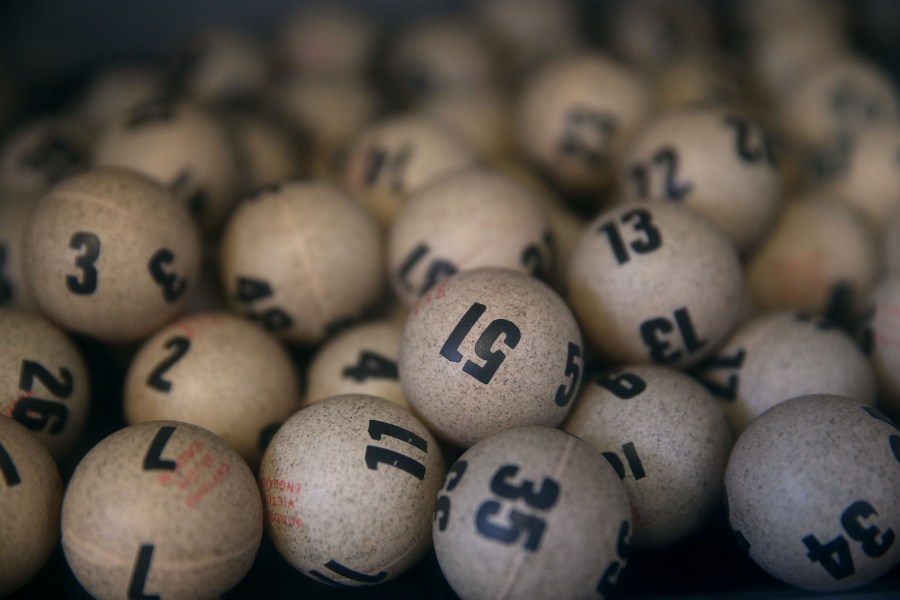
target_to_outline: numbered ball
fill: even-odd
[[[696,364],[724,342],[739,318],[743,293],[740,262],[733,245],[707,221],[683,207],[666,203],[649,204],[633,202],[605,210],[589,225],[576,246],[568,274],[570,302],[592,346],[604,357],[620,363],[659,363],[682,368]]]
[[[41,118],[21,126],[9,135],[0,148],[0,188],[18,193],[41,194],[64,178],[84,170],[88,166],[91,142],[89,131],[77,122],[63,118]]]
[[[750,557],[770,574],[794,586],[817,591],[839,591],[861,587],[888,572],[900,562],[900,545],[895,532],[900,531],[900,429],[873,408],[838,396],[820,395],[791,399],[771,409],[751,425],[736,442],[726,470],[726,488],[731,528]]]
[[[388,239],[388,267],[393,291],[408,306],[413,306],[421,295],[444,277],[454,273],[480,267],[501,267],[543,276],[549,275],[553,267],[552,242],[548,218],[538,198],[525,186],[499,173],[480,168],[460,170],[438,178],[410,197],[400,210],[390,228]]]
[[[435,440],[421,422],[408,411],[384,399],[355,394],[326,398],[296,413],[278,431],[263,457],[259,480],[264,495],[267,529],[276,547],[292,566],[314,580],[339,586],[368,586],[387,581],[405,572],[431,548],[431,511],[446,470]]]
[[[137,105],[108,127],[97,141],[94,157],[94,165],[127,168],[146,175],[168,188],[183,205],[189,209],[203,231],[210,232],[219,229],[226,218],[236,198],[238,182],[235,157],[224,128],[203,109],[188,102],[178,102],[164,98]]]
[[[869,293],[875,282],[879,266],[879,259],[875,240],[861,215],[839,199],[826,193],[815,192],[790,200],[770,232],[746,263],[746,285],[755,304],[763,311],[796,310],[817,314],[825,313],[830,307],[840,307],[844,304],[856,305]]]
[[[408,195],[417,191],[425,184],[439,176],[473,164],[476,159],[474,153],[454,131],[446,128],[439,122],[420,115],[404,115],[375,123],[360,133],[350,145],[346,156],[343,183],[349,190],[363,199],[385,225],[390,223]]]
[[[23,260],[27,283],[36,303],[49,317],[67,329],[90,335],[107,342],[137,341],[182,312],[195,283],[200,259],[199,238],[189,215],[166,190],[145,177],[123,169],[95,169],[68,179],[51,190],[37,205],[27,228]]]
[[[611,592],[627,563],[631,536],[631,521],[626,493],[609,463],[587,443],[559,430],[543,427],[520,427],[504,430],[474,445],[453,465],[434,507],[434,544],[440,568],[455,591],[465,600],[496,598],[603,598]]]
[[[547,172],[565,190],[580,193],[593,193],[606,187],[614,177],[614,167],[624,149],[624,144],[648,113],[651,103],[650,90],[640,76],[604,55],[593,53],[554,60],[530,76],[526,83],[516,109],[516,128],[521,149],[538,168]]]
[[[65,494],[62,510],[62,544],[68,564],[81,584],[96,598],[148,597],[197,599],[218,597],[240,581],[253,563],[262,536],[263,518],[259,489],[248,466],[225,442],[202,428],[174,421],[157,421],[127,427],[107,437],[88,452],[76,468]]]
[[[361,394],[381,397],[407,409],[409,405],[405,397],[399,380],[397,363],[403,325],[389,321],[372,321],[353,326],[327,342],[319,349],[309,366],[307,377],[307,390],[304,405],[308,405],[328,397],[345,394]]]
[[[875,377],[868,359],[849,335],[825,319],[802,314],[780,313],[757,317],[742,326],[717,353],[701,366],[698,376],[717,399],[734,431],[739,434],[754,420],[770,408],[785,400],[802,395],[821,393],[844,396],[873,406],[876,395]]]
[[[851,138],[845,139],[838,147],[838,154],[834,159],[827,185],[831,191],[862,212],[873,232],[883,233],[891,213],[900,207],[900,128],[866,130]]]
[[[590,443],[608,459],[621,479],[629,498],[634,526],[633,541],[635,545],[657,547],[671,544],[695,532],[709,520],[722,498],[725,468],[733,441],[733,436],[724,415],[709,392],[699,383],[687,375],[666,367],[654,366],[630,366],[601,373],[594,381],[583,389],[565,425],[565,430]]]
[[[131,424],[156,420],[176,420],[198,425],[216,434],[233,447],[252,468],[256,468],[274,430],[299,408],[299,392],[296,373],[290,357],[278,341],[259,326],[234,315],[212,312],[192,315],[167,326],[145,342],[130,365],[125,383],[124,410],[126,420]]]
[[[251,319],[261,321],[267,329],[283,339],[310,344],[322,340],[330,328],[360,316],[363,311],[377,300],[383,287],[382,240],[377,224],[371,215],[358,201],[330,184],[319,182],[294,182],[268,186],[238,206],[224,231],[221,248],[221,271],[228,300],[232,308]]]
[[[786,130],[798,143],[813,149],[831,143],[838,136],[857,133],[869,129],[896,127],[900,119],[900,97],[893,82],[873,64],[860,57],[848,54],[833,60],[819,61],[796,79],[781,108],[781,120]]]
[[[38,573],[53,551],[58,541],[60,508],[62,500],[63,486],[57,466],[47,450],[32,433],[10,419],[0,416],[0,538],[3,542],[0,546],[0,597],[5,597],[20,588]]]
[[[280,57],[289,72],[317,78],[342,77],[357,77],[363,75],[373,55],[378,32],[373,21],[346,5],[341,6],[320,4],[322,5],[307,5],[286,16],[276,39]]]
[[[699,213],[719,228],[741,253],[746,253],[759,242],[771,224],[779,207],[780,175],[776,165],[772,139],[760,123],[741,111],[725,108],[696,106],[667,112],[647,123],[629,146],[618,175],[620,191],[626,199],[677,201]]]
[[[65,333],[38,313],[0,307],[0,414],[15,419],[35,434],[57,460],[62,459],[76,446],[84,429],[90,404],[90,384],[86,365],[78,349]]]
[[[427,292],[421,299],[406,322],[400,347],[399,370],[401,383],[409,403],[437,434],[460,446],[466,446],[508,427],[528,425],[556,426],[564,419],[579,388],[583,366],[581,333],[571,312],[562,299],[545,284],[526,274],[501,268],[479,268],[451,276]]]

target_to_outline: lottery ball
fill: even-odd
[[[228,301],[233,309],[251,319],[261,321],[268,330],[288,341],[311,344],[322,340],[330,328],[357,317],[379,298],[383,285],[382,244],[381,234],[373,217],[358,201],[332,185],[321,182],[286,182],[265,187],[241,203],[233,214],[223,234],[221,249],[221,272]]]
[[[780,176],[775,159],[773,139],[761,124],[744,112],[727,108],[694,106],[664,113],[646,124],[631,143],[624,156],[618,177],[622,196],[627,199],[665,201],[676,201],[699,213],[719,228],[741,253],[745,253],[761,240],[774,219],[779,206]]]
[[[739,434],[754,420],[774,405],[793,397],[816,393],[832,394],[851,398],[858,402],[874,405],[876,393],[875,378],[869,361],[852,337],[825,319],[797,313],[779,313],[759,316],[740,327],[721,349],[700,367],[698,376],[717,399],[734,431]]]
[[[236,198],[238,181],[235,157],[223,127],[203,109],[188,102],[178,102],[163,97],[135,106],[122,117],[108,126],[98,139],[94,154],[94,165],[127,168],[146,175],[169,189],[182,204],[189,209],[203,231],[209,233],[218,229],[226,218]]]
[[[489,162],[496,162],[504,160],[512,154],[514,145],[512,119],[508,109],[509,100],[503,91],[492,85],[487,85],[479,88],[446,95],[439,95],[427,98],[421,104],[418,110],[457,132],[478,156]]]
[[[851,138],[844,139],[839,145],[830,176],[826,178],[826,184],[830,190],[852,206],[860,210],[873,231],[882,233],[892,212],[900,208],[900,170],[898,164],[900,153],[900,128],[866,130]]]
[[[350,327],[322,345],[313,358],[307,373],[307,389],[304,406],[328,397],[345,394],[360,394],[381,397],[405,408],[410,408],[400,385],[397,365],[402,331],[402,324],[385,320],[366,322]]]
[[[649,87],[636,73],[602,54],[592,53],[557,59],[542,67],[527,79],[516,109],[516,129],[521,149],[537,168],[548,173],[559,186],[568,191],[579,193],[597,192],[607,186],[614,177],[614,167],[624,149],[624,145],[651,108],[651,95]]]
[[[61,525],[63,550],[68,563],[80,583],[96,598],[149,597],[189,599],[217,598],[240,581],[251,567],[262,537],[263,519],[260,493],[249,467],[225,442],[202,428],[176,421],[159,421],[130,426],[113,433],[91,449],[78,465],[70,481],[63,500]]]
[[[141,175],[124,169],[102,168],[69,178],[42,197],[35,208],[25,234],[30,243],[24,244],[23,267],[30,292],[41,310],[64,328],[93,336],[105,342],[127,342],[139,340],[164,324],[182,311],[194,287],[200,259],[200,247],[197,231],[187,211],[161,186]]]
[[[431,509],[446,472],[438,444],[423,424],[408,411],[382,398],[352,394],[323,399],[296,413],[279,429],[263,457],[259,480],[264,497],[267,531],[278,550],[289,563],[306,576],[331,585],[356,587],[374,585],[397,577],[420,559],[431,547]]]
[[[0,546],[0,597],[5,597],[20,588],[38,572],[50,556],[58,541],[60,508],[62,500],[63,486],[57,466],[48,451],[35,436],[24,427],[8,418],[0,416],[0,538],[3,542]]]
[[[570,302],[590,343],[602,356],[619,363],[658,363],[681,368],[696,364],[723,343],[737,322],[741,308],[743,291],[740,262],[734,246],[707,221],[684,207],[673,204],[631,202],[607,209],[590,223],[576,246],[568,272]]]
[[[464,600],[497,598],[516,599],[545,598],[604,598],[612,591],[628,561],[632,529],[627,496],[614,470],[601,454],[584,441],[557,429],[533,426],[507,429],[482,440],[467,450],[451,468],[435,504],[433,532],[435,549],[440,568],[456,593]]]
[[[87,167],[90,156],[91,139],[89,133],[80,123],[64,118],[42,118],[20,126],[6,137],[0,149],[0,188],[26,194],[40,194],[67,177],[82,171]]]
[[[891,79],[874,65],[863,58],[849,54],[833,60],[819,61],[804,73],[799,73],[780,110],[781,120],[788,134],[799,143],[811,148],[815,148],[831,142],[835,136],[858,133],[867,129],[894,127],[900,122],[900,97]]]
[[[272,432],[299,408],[299,392],[296,374],[290,357],[278,341],[259,326],[233,314],[210,312],[188,316],[162,329],[145,342],[129,367],[125,384],[124,409],[126,420],[132,424],[156,420],[176,420],[198,425],[216,434],[233,447],[253,469],[257,466]]]
[[[872,234],[861,215],[841,200],[820,190],[790,200],[761,244],[748,259],[745,266],[745,282],[755,304],[763,311],[793,310],[822,315],[835,303],[859,303],[867,296],[875,282],[879,266],[877,246]]]
[[[365,129],[350,143],[345,160],[343,183],[350,191],[364,200],[384,225],[389,224],[408,195],[417,191],[425,184],[439,176],[473,164],[476,160],[474,152],[454,131],[423,115],[407,114],[376,122]]]
[[[22,269],[23,236],[26,224],[36,204],[36,199],[30,195],[7,191],[0,193],[0,306],[11,306],[26,309],[36,308],[25,284]]]
[[[38,313],[0,307],[0,413],[19,422],[34,433],[57,460],[63,458],[75,447],[84,429],[90,402],[90,386],[86,364],[80,352],[66,334]]]
[[[724,415],[712,396],[702,385],[687,375],[667,367],[648,365],[626,367],[605,371],[583,389],[565,425],[565,430],[590,443],[608,459],[621,479],[629,498],[634,529],[632,540],[635,545],[657,547],[671,544],[693,533],[708,521],[722,500],[725,468],[733,441],[733,436]]]
[[[863,586],[891,570],[900,562],[900,543],[895,532],[900,531],[900,429],[875,409],[840,396],[818,395],[791,399],[771,409],[749,426],[736,442],[727,467],[725,481],[731,528],[750,558],[771,575],[791,585],[815,591],[843,591]]]
[[[552,268],[552,241],[548,219],[539,199],[525,186],[499,173],[481,168],[471,168],[457,171],[438,178],[410,197],[402,207],[391,225],[388,237],[388,267],[393,291],[406,305],[413,306],[421,295],[441,279],[453,273],[479,267],[502,267],[541,276],[548,275]]]
[[[581,334],[574,317],[564,301],[545,284],[527,274],[506,269],[488,267],[461,272],[444,280],[424,294],[407,320],[402,336],[398,366],[402,387],[411,406],[438,435],[457,445],[468,446],[499,430],[514,426],[535,425],[556,426],[564,419],[578,390],[584,365]]]
[[[386,68],[396,91],[403,99],[416,103],[430,97],[447,96],[488,85],[497,75],[497,69],[491,47],[473,24],[464,18],[453,18],[439,17],[415,25],[400,34],[388,51],[386,59]]]
[[[377,38],[377,30],[372,20],[344,5],[340,7],[322,4],[317,6],[308,5],[285,16],[276,40],[280,60],[289,73],[305,75],[311,78],[337,78],[362,76],[369,65]]]

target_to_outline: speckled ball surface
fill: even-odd
[[[350,143],[345,162],[343,184],[352,192],[363,199],[385,225],[391,222],[407,196],[438,176],[475,163],[475,153],[461,137],[438,121],[421,115],[412,114],[399,116],[377,122],[366,128]]]
[[[545,284],[525,273],[499,268],[480,268],[453,275],[425,293],[407,320],[401,342],[399,364],[400,380],[409,403],[437,434],[455,444],[464,447],[508,427],[531,425],[556,426],[565,418],[578,391],[583,371],[583,350],[581,333],[571,312],[562,299]]]
[[[464,600],[552,598],[605,598],[613,590],[627,563],[632,531],[627,495],[608,461],[587,443],[560,430],[543,427],[516,427],[497,433],[469,448],[452,467],[434,509],[434,540],[438,563],[451,586]]]
[[[710,393],[697,381],[685,374],[667,367],[647,365],[624,367],[605,371],[584,387],[564,427],[569,432],[586,441],[603,453],[616,470],[628,494],[634,528],[632,541],[636,546],[657,547],[669,545],[695,532],[707,522],[722,500],[725,468],[733,441],[731,430],[721,410]]]
[[[558,59],[543,66],[526,80],[516,110],[516,129],[521,149],[538,168],[547,172],[563,188],[574,192],[589,193],[602,189],[614,179],[614,169],[628,139],[651,109],[651,91],[638,74],[603,54],[589,53]]]
[[[127,427],[100,441],[79,463],[66,490],[62,511],[62,542],[67,562],[82,585],[97,599],[156,596],[163,598],[196,599],[217,598],[240,581],[252,565],[264,531],[260,491],[246,463],[222,440],[200,427],[173,421],[155,421]]]
[[[479,267],[501,267],[547,277],[553,270],[553,240],[549,227],[549,221],[540,200],[525,186],[495,171],[476,167],[455,172],[437,178],[410,197],[397,214],[388,234],[388,266],[390,281],[395,294],[408,306],[413,306],[421,295],[441,279],[453,273]]]
[[[644,125],[625,153],[618,176],[619,189],[625,199],[675,201],[696,211],[718,227],[741,253],[747,253],[759,242],[776,216],[780,198],[780,176],[777,166],[773,139],[762,125],[743,111],[723,107],[694,106],[666,112]]]
[[[375,396],[386,399],[404,408],[409,406],[400,384],[397,364],[402,333],[402,324],[387,320],[360,323],[342,332],[324,344],[313,357],[307,372],[307,388],[304,406],[331,396],[346,394],[361,394]]]
[[[328,329],[340,323],[360,316],[364,309],[377,300],[383,288],[383,260],[382,237],[375,219],[357,200],[332,185],[321,182],[287,182],[266,187],[240,204],[232,216],[223,234],[221,249],[221,272],[228,301],[232,309],[262,323],[280,338],[300,343],[315,343],[323,339]]]
[[[570,303],[590,343],[602,356],[619,363],[658,363],[681,368],[696,364],[722,344],[738,321],[743,290],[740,262],[734,246],[706,220],[683,207],[668,203],[631,202],[605,210],[590,223],[576,246],[568,272],[568,282]]]
[[[161,330],[143,344],[128,369],[123,402],[126,420],[131,424],[157,420],[176,420],[198,425],[216,434],[233,447],[252,468],[257,467],[272,432],[299,408],[299,392],[296,372],[290,357],[278,341],[260,326],[236,315],[220,312],[207,312],[185,317]]]
[[[402,574],[431,548],[431,510],[445,474],[443,458],[435,440],[422,423],[408,411],[384,399],[354,394],[326,398],[296,413],[276,434],[263,457],[259,480],[264,497],[267,530],[278,550],[291,565],[310,578],[333,585],[357,587],[379,584]]]
[[[94,165],[128,168],[148,176],[168,188],[183,205],[189,209],[203,231],[211,232],[220,228],[236,199],[238,182],[236,160],[223,127],[202,108],[189,102],[177,102],[163,98],[137,105],[106,128],[97,141],[93,159]]]
[[[38,306],[53,320],[67,329],[90,335],[107,342],[137,341],[179,314],[190,296],[197,277],[200,258],[200,244],[195,226],[186,210],[178,204],[169,192],[144,176],[123,169],[101,168],[67,179],[41,198],[33,213],[25,234],[33,242],[24,244],[23,265],[27,285]]]
[[[37,438],[24,427],[8,418],[0,416],[0,538],[3,542],[0,546],[0,597],[5,597],[20,588],[38,572],[50,556],[58,541],[59,521],[63,490],[61,478],[53,458]]]
[[[795,310],[818,314],[824,313],[837,293],[847,294],[851,303],[860,303],[870,291],[875,282],[879,267],[879,257],[875,239],[861,215],[838,198],[822,192],[814,192],[790,200],[766,237],[746,262],[745,271],[746,285],[756,305],[764,311]]]
[[[861,587],[886,573],[900,562],[900,544],[895,533],[900,530],[900,429],[872,408],[839,396],[817,395],[788,400],[759,417],[737,440],[728,464],[725,481],[731,527],[740,543],[761,568],[790,585],[817,591],[840,591]]]
[[[57,460],[63,458],[76,446],[84,429],[90,403],[90,386],[86,364],[79,350],[64,332],[38,313],[8,308],[0,308],[0,414],[15,419],[34,433]]]
[[[698,376],[718,400],[735,432],[739,434],[755,419],[773,406],[790,398],[815,393],[824,393],[848,397],[865,404],[874,405],[876,396],[875,377],[868,359],[850,335],[825,319],[797,313],[780,313],[758,316],[742,326],[714,356],[701,366]]]

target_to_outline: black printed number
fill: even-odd
[[[22,361],[19,384],[20,391],[25,394],[17,400],[11,416],[32,431],[45,431],[49,434],[57,434],[64,430],[69,411],[68,407],[58,401],[48,400],[33,396],[35,380],[39,381],[51,396],[59,400],[65,400],[72,394],[74,381],[71,372],[62,366],[58,378],[38,362],[26,359]]]
[[[634,193],[637,198],[646,199],[657,196],[652,193],[651,186],[657,172],[661,173],[662,188],[660,197],[670,200],[680,200],[690,193],[693,185],[689,182],[679,180],[678,172],[679,164],[679,156],[674,148],[667,146],[656,151],[648,163],[630,165],[628,173],[634,188]]]
[[[504,544],[515,544],[525,534],[523,546],[528,551],[537,551],[546,527],[545,519],[535,514],[522,512],[515,508],[510,508],[507,514],[508,524],[498,523],[492,519],[503,510],[503,504],[496,500],[487,500],[480,505],[476,515],[476,530],[486,537]],[[552,508],[559,498],[560,485],[554,480],[546,476],[536,491],[534,482],[526,479],[517,485],[510,484],[510,480],[516,476],[519,470],[517,465],[508,464],[500,467],[491,480],[490,489],[496,496],[511,501],[521,500],[529,507],[536,510],[546,511]]]
[[[98,274],[95,264],[99,257],[101,249],[100,239],[92,232],[77,232],[71,237],[69,247],[74,250],[78,250],[82,253],[76,257],[75,266],[81,271],[80,275],[66,275],[66,285],[73,294],[88,295],[96,291],[98,283]]]
[[[617,541],[616,552],[617,550],[617,560],[613,560],[607,567],[599,580],[595,591],[603,597],[607,597],[613,589],[623,569],[629,555],[631,546],[630,541],[631,537],[630,532],[631,527],[629,521],[623,521],[620,526]]]
[[[776,159],[771,138],[761,126],[755,124],[748,118],[735,115],[726,115],[723,119],[724,124],[733,130],[735,137],[735,150],[740,159],[744,162],[752,164],[761,162],[771,166],[776,166]]]
[[[610,372],[599,375],[593,382],[597,385],[603,387],[620,399],[627,400],[635,397],[643,392],[647,386],[645,380],[633,373],[626,372],[620,373]]]
[[[16,467],[10,455],[1,442],[0,444],[0,474],[2,474],[8,488],[20,484],[21,483],[21,479]]]
[[[128,589],[128,600],[160,600],[160,595],[148,594],[144,591],[151,566],[153,553],[155,548],[153,544],[144,544],[140,546],[133,570]]]
[[[457,267],[448,260],[437,258],[431,260],[425,270],[423,281],[418,287],[410,280],[410,276],[429,254],[432,249],[425,243],[421,243],[415,246],[399,267],[396,276],[404,288],[413,293],[420,295],[445,278],[457,272]]]
[[[325,563],[324,567],[333,573],[355,582],[365,585],[372,585],[380,582],[386,578],[388,574],[387,570],[371,575],[357,571],[346,566],[337,561],[332,559]],[[310,574],[321,581],[333,585],[343,587],[355,587],[335,580],[333,577],[326,575],[314,569],[309,571]]]
[[[475,344],[475,352],[477,356],[485,361],[484,365],[480,365],[468,359],[463,366],[463,371],[484,384],[488,384],[506,357],[505,352],[491,349],[502,335],[505,347],[513,349],[517,346],[521,338],[521,330],[513,323],[505,319],[496,319],[491,321],[481,334]],[[478,320],[486,312],[486,305],[475,302],[466,312],[457,324],[443,345],[440,351],[441,356],[453,362],[461,362],[463,357],[459,350],[460,345],[470,332]]]
[[[858,500],[849,505],[842,513],[840,517],[841,526],[851,539],[860,543],[862,551],[869,557],[877,558],[885,554],[891,547],[896,539],[892,529],[881,530],[875,525],[864,525],[863,521],[878,515],[874,507],[866,500]],[[835,579],[841,579],[851,576],[856,572],[848,540],[842,534],[823,544],[813,535],[808,535],[801,539],[808,551],[807,556],[813,563],[818,563]]]
[[[628,248],[639,254],[647,254],[661,247],[662,243],[662,237],[659,230],[652,222],[652,215],[649,210],[640,208],[628,211],[621,215],[619,222],[623,225],[629,225],[634,232],[641,234],[641,238],[630,241],[627,246],[623,238],[618,225],[615,221],[609,221],[599,226],[597,232],[606,235],[618,264],[626,264],[631,258]]]
[[[435,504],[434,511],[433,520],[437,521],[439,530],[441,531],[445,530],[449,522],[451,507],[451,500],[447,493],[452,492],[459,484],[464,474],[468,464],[466,460],[458,460],[449,471],[444,486],[441,491],[446,493],[441,493],[438,497]]]
[[[674,322],[668,318],[664,317],[653,318],[643,322],[640,326],[640,334],[645,344],[649,350],[650,358],[657,363],[672,363],[681,359],[685,351],[689,354],[698,351],[705,345],[705,340],[698,339],[688,309],[683,307],[673,311]],[[667,334],[673,333],[677,329],[683,343],[680,349],[673,349]]]
[[[163,296],[167,302],[174,302],[183,295],[187,287],[187,283],[185,279],[180,279],[174,274],[167,272],[165,267],[172,264],[176,258],[170,250],[161,247],[153,256],[148,263],[148,270],[152,278],[163,290]]]
[[[176,336],[167,340],[164,345],[165,349],[173,351],[155,367],[148,376],[146,382],[147,385],[163,393],[168,393],[172,387],[172,383],[164,378],[165,373],[176,364],[190,349],[191,343],[188,338],[181,336]]]
[[[564,373],[566,377],[571,377],[571,382],[567,385],[562,383],[558,388],[555,397],[555,402],[558,406],[563,407],[567,405],[573,398],[578,388],[580,380],[582,367],[581,364],[581,347],[573,342],[568,342],[567,359]]]
[[[609,147],[617,131],[617,120],[611,115],[582,106],[574,106],[566,113],[564,130],[559,145],[559,150],[563,155],[577,158],[591,168],[599,167],[607,160],[609,153]]]
[[[260,321],[267,330],[275,332],[290,328],[293,322],[290,316],[283,310],[277,307],[271,307],[259,313],[248,306],[274,296],[274,291],[269,283],[263,280],[246,277],[238,276],[236,298],[239,303],[247,306],[245,316],[252,320]]]
[[[368,468],[372,470],[378,470],[378,464],[385,464],[406,472],[420,480],[424,479],[426,469],[425,465],[421,462],[391,449],[373,445],[367,445],[365,455],[365,461]],[[371,439],[380,440],[385,436],[397,439],[418,449],[427,454],[428,449],[427,440],[412,432],[399,426],[376,420],[369,420],[368,432]]]
[[[396,362],[374,352],[363,350],[360,354],[359,362],[355,365],[350,365],[343,367],[342,376],[350,378],[357,382],[363,382],[371,378],[380,379],[398,379],[398,370]]]
[[[725,401],[736,401],[740,381],[739,372],[746,357],[746,351],[742,348],[731,354],[719,354],[703,364],[703,373],[698,379],[715,397]],[[725,370],[729,371],[727,383],[721,383],[705,376],[708,371],[718,371]]]
[[[403,191],[404,187],[406,170],[412,156],[412,148],[407,144],[394,151],[386,150],[382,148],[374,148],[370,150],[366,158],[367,162],[365,173],[365,183],[370,186],[377,184],[380,180],[384,179],[392,191],[399,193]]]
[[[869,406],[861,406],[862,410],[870,416],[887,424],[895,429],[898,429],[897,425],[885,415],[873,407]],[[893,455],[899,464],[900,462],[900,435],[892,434],[887,438]]]
[[[606,451],[601,453],[615,470],[620,479],[624,479],[626,475],[625,466],[626,462],[634,479],[637,480],[644,478],[646,474],[644,467],[633,442],[627,442],[620,447],[625,458],[625,464],[619,457],[615,452]]]

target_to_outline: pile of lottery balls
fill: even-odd
[[[531,0],[487,0],[462,11],[391,25],[343,7],[311,6],[284,16],[266,39],[233,28],[210,27],[186,38],[159,64],[112,63],[92,74],[55,112],[7,122],[0,150],[0,594],[9,596],[35,576],[60,542],[68,566],[86,592],[97,598],[216,598],[238,584],[254,564],[264,534],[287,563],[322,586],[376,586],[402,575],[432,550],[448,585],[462,598],[602,598],[614,593],[632,548],[666,548],[700,531],[721,508],[746,559],[786,585],[818,591],[854,590],[884,577],[900,563],[900,431],[891,419],[900,416],[900,99],[895,81],[852,45],[847,30],[849,4],[827,1],[729,3],[727,44],[719,14],[700,1],[621,1],[599,22],[583,19],[582,5]],[[121,425],[87,444],[92,418],[100,412],[124,416]],[[85,347],[110,357],[98,373],[85,358]],[[95,406],[98,390],[112,387],[116,402]],[[2,86],[3,107],[16,102],[11,82]]]

